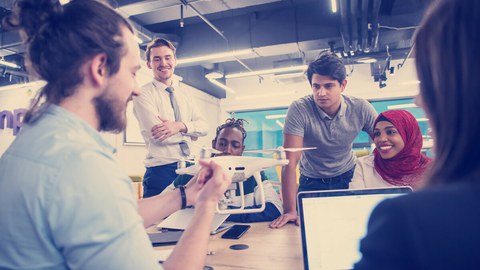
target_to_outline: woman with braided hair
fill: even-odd
[[[235,156],[242,156],[245,147],[244,142],[247,134],[244,128],[244,119],[227,118],[225,123],[217,127],[215,137],[212,141],[212,148],[223,152],[215,155],[220,156],[228,155]],[[265,210],[259,213],[235,214],[230,215],[227,221],[238,222],[252,222],[271,221],[280,216],[283,210],[281,201],[279,196],[273,188],[272,184],[268,182],[263,182],[263,187],[266,199],[266,205]],[[259,208],[261,199],[256,180],[252,176],[243,182],[245,198],[246,209]],[[178,186],[187,184],[193,176],[187,175],[179,175],[174,181],[166,190],[170,191],[174,189]],[[234,198],[233,196],[233,204],[229,206],[231,209],[241,205],[238,187]],[[261,172],[262,181],[266,179],[265,173]]]

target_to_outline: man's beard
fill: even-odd
[[[126,103],[122,103],[117,99],[115,99],[108,94],[110,93],[109,89],[100,96],[95,98],[94,100],[96,111],[99,121],[99,131],[109,131],[115,133],[119,133],[125,130],[126,126],[126,118],[125,114],[126,110]]]

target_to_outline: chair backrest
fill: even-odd
[[[365,156],[370,154],[370,150],[366,149],[362,149],[358,150],[353,150],[355,155],[356,155],[357,159],[359,157]]]
[[[137,199],[141,199],[143,196],[143,182],[142,184],[143,179],[142,176],[138,175],[131,175],[128,177],[130,177],[133,183]]]

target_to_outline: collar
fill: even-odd
[[[343,96],[342,94],[341,97],[341,101],[340,108],[336,115],[332,117],[331,117],[320,108],[315,102],[315,100],[313,100],[313,102],[315,106],[318,110],[322,119],[329,119],[331,120],[336,117],[341,117],[345,116],[347,108],[347,105]],[[312,97],[313,99],[313,96]]]
[[[50,114],[61,117],[63,122],[64,121],[77,127],[79,132],[84,132],[91,138],[103,149],[107,152],[114,154],[116,153],[116,149],[103,139],[99,132],[88,123],[71,112],[59,106],[52,104],[48,104],[45,109],[45,113]]]
[[[163,83],[158,81],[155,78],[152,82],[153,86],[154,84],[155,89],[161,89],[165,91],[166,93],[166,90],[165,90],[168,86],[169,88],[169,86]]]

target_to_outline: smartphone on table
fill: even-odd
[[[219,226],[216,230],[211,231],[211,235],[214,235],[224,231],[232,227],[234,224],[227,222],[225,222]]]
[[[221,238],[228,239],[239,239],[242,235],[246,233],[251,226],[249,225],[235,225],[233,226],[221,236]]]

